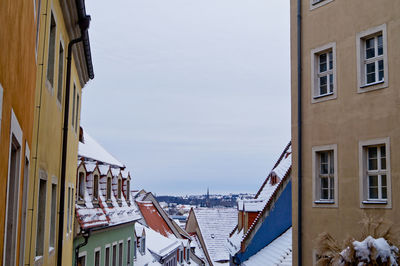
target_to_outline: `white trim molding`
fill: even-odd
[[[312,147],[312,180],[313,198],[312,207],[333,208],[338,208],[339,197],[338,188],[339,190],[338,181],[338,149],[337,144],[330,144],[332,145],[316,146]],[[321,200],[319,194],[320,187],[320,183],[318,180],[319,176],[318,163],[318,159],[317,157],[319,152],[323,152],[324,151],[333,151],[334,173],[333,172],[334,180],[334,187],[333,200]]]
[[[357,92],[362,93],[370,91],[384,88],[388,87],[388,79],[389,81],[388,72],[388,64],[387,41],[387,28],[385,23],[381,25],[361,32],[356,35],[357,63]],[[372,60],[379,61],[383,60],[383,80],[378,80],[375,82],[367,83],[366,78],[366,67],[367,63],[365,58],[366,44],[367,39],[378,35],[382,35],[383,48],[383,55],[379,56],[379,60],[377,59],[367,59]],[[375,72],[379,71],[378,66],[374,70]],[[374,58],[378,57],[375,50]]]
[[[383,208],[392,209],[392,199],[391,174],[391,167],[390,138],[386,137],[387,138],[371,139],[372,140],[359,141],[359,184],[360,206],[362,208]],[[375,146],[385,146],[385,161],[386,167],[384,175],[386,175],[386,181],[387,199],[379,199],[373,200],[368,198],[367,161],[367,148]],[[377,161],[382,158],[377,157]],[[381,189],[380,185],[377,189]],[[379,161],[377,165],[380,165]],[[379,173],[376,174],[379,176]]]

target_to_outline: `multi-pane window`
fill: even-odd
[[[46,180],[42,179],[40,179],[39,184],[38,206],[37,226],[36,247],[36,256],[43,256],[44,252],[44,237],[45,231],[46,209],[46,200],[47,184]]]
[[[378,146],[370,146],[366,148],[367,158],[367,170],[368,196],[368,200],[387,200],[387,178],[386,155],[386,149],[385,145],[380,145]]]
[[[364,59],[365,77],[365,81],[366,85],[377,82],[384,81],[384,67],[383,44],[383,37],[381,32],[378,35],[364,39]]]
[[[131,259],[131,241],[129,238],[127,241],[127,265],[130,265]]]
[[[112,266],[116,266],[117,264],[117,246],[115,243],[112,248],[113,249],[112,252]]]
[[[93,201],[98,201],[98,193],[99,179],[98,175],[94,175],[93,188]]]
[[[334,162],[333,151],[321,151],[317,153],[317,155],[319,163],[319,171],[320,197],[319,197],[321,201],[327,200],[329,201],[334,200]]]
[[[313,103],[332,99],[336,97],[336,90],[337,92],[336,83],[336,43],[330,43],[325,45],[311,50],[311,70],[312,80],[311,84],[312,94],[312,101]]]
[[[85,184],[84,177],[84,173],[82,172],[79,173],[78,184],[79,182],[78,187],[78,201],[82,201],[84,200]]]
[[[317,96],[323,96],[328,95],[333,93],[334,86],[333,65],[333,54],[332,50],[325,52],[318,55],[318,71],[317,75],[318,81],[318,88],[316,97]]]

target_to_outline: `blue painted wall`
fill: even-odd
[[[290,180],[287,184],[277,201],[276,201],[269,214],[266,218],[261,226],[254,236],[244,253],[238,253],[235,257],[241,261],[239,262],[243,262],[269,244],[279,236],[289,229],[292,225],[292,184]]]

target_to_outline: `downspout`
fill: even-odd
[[[69,112],[70,90],[71,71],[72,59],[72,49],[74,45],[82,41],[83,39],[82,35],[87,32],[89,25],[90,20],[90,16],[86,16],[86,17],[79,21],[79,23],[81,30],[81,37],[71,40],[68,45],[67,65],[66,84],[65,94],[64,113],[63,134],[62,157],[61,167],[60,190],[60,201],[59,221],[58,242],[57,265],[60,266],[62,265],[62,255],[64,228],[64,215],[65,203],[66,169],[67,159],[68,137]]]
[[[84,242],[78,245],[75,249],[75,265],[78,266],[79,250],[82,247],[86,245],[87,245],[89,237],[90,237],[90,229],[87,231],[82,231],[82,235],[84,238]]]
[[[302,99],[302,71],[301,38],[301,0],[297,0],[297,100],[298,98],[297,107],[298,107],[297,112],[298,143],[297,142],[298,148],[298,203],[298,229],[298,266],[302,266]]]

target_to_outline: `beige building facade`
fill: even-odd
[[[360,232],[360,222],[365,215],[379,217],[394,223],[397,228],[400,223],[400,171],[400,2],[391,0],[300,0],[291,0],[291,72],[293,167],[293,265],[313,265],[315,261],[315,239],[321,232],[327,232],[341,241],[350,236],[357,236]],[[298,1],[300,5],[301,23],[298,29]],[[300,50],[298,43],[299,31],[301,33]],[[299,174],[299,158],[303,163]],[[298,203],[299,192],[301,200],[300,207]],[[301,108],[300,115],[298,108],[300,103]],[[299,258],[299,246],[302,252]],[[299,124],[301,134],[299,139]]]

